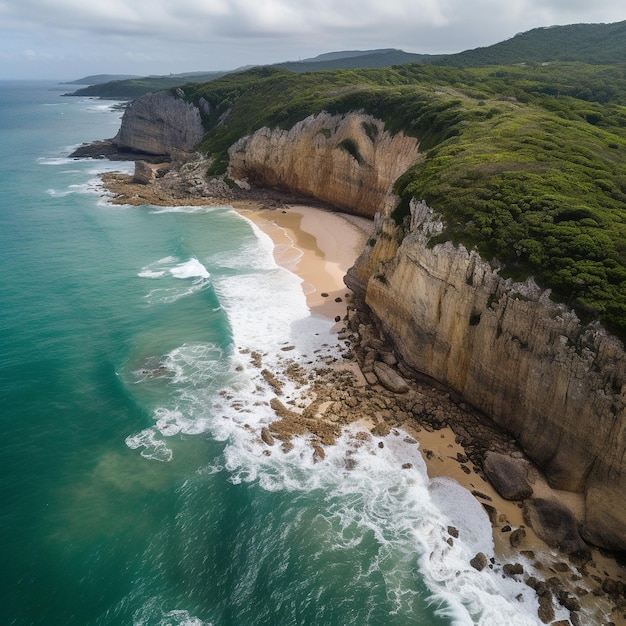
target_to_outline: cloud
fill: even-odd
[[[244,64],[267,63],[300,58],[334,50],[393,47],[415,52],[433,53],[452,52],[492,44],[534,27],[577,22],[612,22],[626,19],[626,6],[621,0],[457,0],[262,0],[90,0],[0,0],[0,77],[20,69],[2,61],[7,58],[23,58],[26,50],[32,51],[31,63],[47,60],[49,69],[57,58],[60,71],[79,71],[78,60],[89,74],[88,61],[105,72],[153,73],[199,69],[230,69]]]

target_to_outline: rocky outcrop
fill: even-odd
[[[375,234],[345,281],[362,296],[377,317],[384,333],[392,340],[405,365],[446,384],[516,437],[530,458],[543,469],[552,487],[585,494],[585,521],[581,529],[584,539],[603,547],[626,550],[626,359],[621,343],[596,327],[583,327],[573,312],[555,303],[530,280],[520,284],[504,279],[476,253],[449,243],[428,247],[429,236],[442,230],[442,224],[424,203],[411,203],[411,222],[405,237],[392,220],[377,216]]]
[[[245,179],[256,185],[285,189],[315,198],[351,212],[370,217],[379,211],[388,212],[398,203],[392,189],[395,180],[420,158],[417,140],[400,133],[393,135],[386,131],[383,122],[365,114],[353,113],[342,116],[323,113],[306,118],[288,130],[262,128],[253,134],[238,141],[229,150],[229,176],[236,180]]]
[[[132,102],[127,108],[123,116],[120,129],[112,141],[118,150],[136,153],[161,156],[170,156],[178,152],[191,152],[201,141],[204,135],[200,112],[197,107],[185,101],[180,94],[175,95],[166,91],[145,95]]]

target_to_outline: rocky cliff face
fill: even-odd
[[[585,493],[585,522],[581,533],[591,543],[617,550],[626,550],[626,357],[620,343],[600,329],[582,327],[574,313],[555,303],[531,281],[522,284],[503,279],[478,254],[449,243],[428,248],[428,237],[443,227],[426,205],[413,202],[410,231],[403,239],[393,220],[378,217],[376,221],[376,243],[367,247],[347,278],[347,283],[362,294],[407,365],[448,385],[516,437],[529,456],[544,470],[553,488]]]
[[[393,135],[385,131],[383,122],[365,114],[353,113],[343,116],[333,116],[325,112],[303,120],[288,131],[264,128],[234,144],[229,151],[230,164],[229,176],[235,179],[246,179],[253,184],[284,189],[310,196],[351,212],[371,217],[378,211],[388,212],[396,203],[392,190],[395,179],[420,157],[417,140],[400,133]]]
[[[186,102],[180,97],[165,91],[153,94],[147,94],[132,102],[125,111],[120,128],[113,141],[119,150],[154,155],[170,156],[177,152],[190,152],[200,143],[204,134],[200,113],[197,107]]]

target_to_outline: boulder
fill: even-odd
[[[507,500],[523,500],[532,496],[533,491],[527,479],[526,475],[527,465],[523,460],[513,458],[508,455],[494,452],[489,452],[485,457],[483,468],[486,477],[500,495]]]
[[[527,524],[532,527],[538,537],[551,547],[556,548],[568,554],[582,555],[590,553],[578,530],[578,524],[571,511],[563,504],[555,498],[546,499],[540,498],[534,498],[524,501],[524,518]]]
[[[407,393],[409,389],[408,385],[404,378],[391,367],[388,365],[380,361],[376,361],[374,364],[374,371],[381,385],[390,391],[397,393]]]

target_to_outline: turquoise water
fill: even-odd
[[[269,239],[228,207],[113,207],[100,198],[96,175],[106,169],[129,170],[125,164],[66,159],[74,144],[115,135],[121,114],[108,102],[60,97],[67,88],[50,83],[2,83],[0,89],[0,394],[1,403],[0,624],[211,624],[215,626],[277,624],[367,625],[535,624],[536,607],[525,586],[467,566],[478,549],[492,553],[491,534],[484,514],[469,495],[449,480],[428,481],[417,447],[404,442],[402,433],[389,435],[384,448],[360,444],[350,432],[315,465],[307,441],[297,441],[292,452],[264,455],[258,429],[271,420],[270,393],[248,353],[257,350],[270,370],[288,356],[304,362],[331,340],[329,321],[310,317],[298,278],[275,265]],[[462,531],[453,548],[445,543],[450,522]],[[347,454],[357,461],[353,470],[344,469]],[[296,346],[288,354],[279,347]]]

